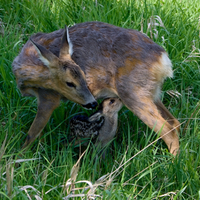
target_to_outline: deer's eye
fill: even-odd
[[[76,88],[76,85],[74,83],[70,82],[66,82],[67,86]]]
[[[67,67],[68,66],[63,66],[63,68],[66,72]]]

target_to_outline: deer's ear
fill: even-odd
[[[45,65],[49,68],[57,66],[55,63],[58,63],[58,58],[50,51],[46,49],[46,48],[39,44],[35,42],[30,38],[30,40],[35,48],[38,54],[39,58],[43,63]]]
[[[64,34],[63,34],[61,47],[60,51],[59,58],[63,58],[68,55],[70,55],[70,57],[73,53],[73,47],[72,43],[70,39],[68,28],[69,27],[65,26]]]

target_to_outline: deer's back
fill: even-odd
[[[107,64],[111,62],[117,67],[123,67],[126,59],[135,60],[151,63],[157,61],[162,52],[165,52],[163,48],[158,45],[146,36],[138,31],[130,29],[126,29],[112,25],[100,22],[87,22],[85,23],[81,23],[69,28],[70,38],[72,42],[73,46],[73,53],[72,57],[75,62],[84,70],[91,65],[95,68],[95,66],[99,64],[102,65]],[[50,33],[38,33],[33,35],[32,38],[34,41],[44,46],[52,52],[57,56],[59,56],[59,50],[61,46],[61,38],[65,30],[61,29]],[[21,65],[26,64],[38,65],[38,64],[42,65],[38,58],[37,58],[35,49],[30,47],[30,40],[24,46],[20,54],[16,58],[14,62]]]
[[[137,77],[139,72],[139,79],[145,79],[149,76],[149,72],[153,69],[153,74],[158,72],[157,67],[154,71],[153,67],[155,63],[159,63],[162,55],[165,52],[164,49],[155,43],[143,34],[135,30],[122,28],[112,25],[100,22],[87,22],[85,23],[81,23],[69,28],[70,39],[73,45],[73,51],[72,58],[81,68],[85,73],[88,86],[94,96],[98,96],[99,93],[106,88],[109,92],[117,95],[116,83],[120,78],[127,79],[127,76],[133,76]],[[26,76],[25,78],[31,78],[35,77],[36,83],[39,78],[46,80],[50,79],[48,70],[38,58],[35,49],[30,45],[30,41],[28,41],[23,48],[20,54],[13,62],[13,70],[18,80],[18,85],[20,86],[19,82]],[[61,38],[65,30],[61,29],[50,33],[38,33],[32,36],[32,39],[36,42],[44,46],[56,55],[59,56],[59,50],[61,47]],[[164,73],[167,71],[161,69],[162,73],[159,72],[159,81],[170,75]],[[107,91],[103,91],[105,97]],[[142,82],[138,84],[146,84]],[[157,77],[153,77],[155,80]]]
[[[146,87],[145,92],[149,92],[149,90],[153,90],[154,95],[158,95],[154,93],[159,93],[159,86],[163,81],[164,79],[172,74],[171,67],[171,63],[167,56],[165,50],[139,31],[121,28],[116,26],[100,22],[88,22],[84,23],[78,24],[70,28],[70,35],[73,45],[73,53],[72,58],[83,70],[86,74],[87,83],[92,93],[96,97],[112,97],[119,95],[119,90],[127,90],[129,94],[132,91],[137,87]]]
[[[155,43],[146,36],[140,32],[135,30],[122,28],[112,25],[100,22],[87,22],[85,23],[78,24],[70,28],[70,35],[73,45],[73,50],[74,52],[72,57],[75,62],[80,65],[83,70],[91,65],[95,68],[95,65],[102,65],[106,68],[108,68],[104,65],[112,63],[118,68],[124,66],[127,59],[131,60],[132,59],[149,63],[157,61],[162,52],[164,52],[164,49]]]

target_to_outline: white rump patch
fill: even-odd
[[[155,101],[159,99],[160,98],[161,88],[162,84],[167,77],[172,78],[173,76],[172,64],[166,53],[162,53],[162,57],[161,55],[159,62],[154,64],[153,71],[155,77],[157,81],[157,85],[154,92],[154,99]]]
[[[173,77],[172,64],[166,53],[162,53],[162,55],[160,57],[159,61],[153,64],[153,68],[152,71],[156,80],[161,83],[165,82],[164,81],[167,77],[171,78]]]
[[[69,35],[68,26],[67,29],[67,39],[69,46],[69,53],[71,57],[73,53],[73,45],[70,39]]]
[[[172,64],[167,54],[165,53],[163,53],[161,57],[160,63],[161,62],[163,66],[163,70],[162,68],[163,72],[164,78],[168,78],[167,77],[171,78],[173,77]]]

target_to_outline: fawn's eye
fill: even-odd
[[[76,85],[74,83],[70,82],[66,82],[67,86],[76,88]]]
[[[112,99],[110,100],[110,104],[112,104],[116,101],[113,99]]]

